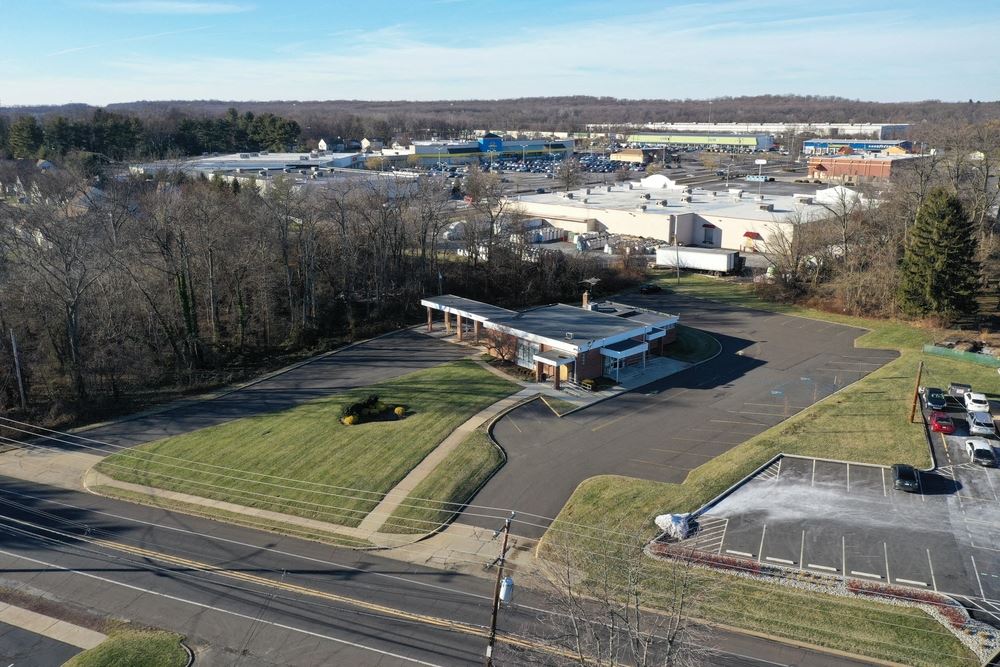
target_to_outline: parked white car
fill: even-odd
[[[975,411],[968,411],[967,418],[969,433],[973,435],[996,436],[996,428],[991,415],[987,412]]]
[[[985,394],[978,392],[966,392],[963,398],[967,412],[990,412],[990,404]]]
[[[974,438],[966,440],[966,447],[970,462],[985,466],[992,467],[996,466],[996,459],[994,451],[989,441],[983,438]]]

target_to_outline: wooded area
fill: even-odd
[[[254,372],[285,355],[323,349],[417,321],[419,297],[442,289],[510,306],[578,299],[580,279],[599,277],[610,290],[622,284],[622,274],[595,260],[547,252],[536,255],[510,238],[520,225],[517,209],[500,201],[500,181],[494,174],[470,173],[467,186],[480,200],[460,217],[467,221],[464,248],[442,249],[442,231],[454,218],[451,191],[440,178],[421,180],[404,197],[381,185],[351,181],[326,188],[301,189],[282,179],[266,193],[178,175],[152,180],[104,178],[97,185],[66,168],[35,174],[26,203],[0,201],[0,407],[10,409],[19,403],[9,332],[17,337],[30,410],[52,410],[48,421],[68,421],[85,412],[92,421],[105,409],[120,410],[162,388],[186,388],[225,381],[244,372]]]

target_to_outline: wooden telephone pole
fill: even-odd
[[[909,419],[910,423],[912,423],[916,413],[919,396],[919,389],[922,376],[923,361],[920,361],[918,367],[916,380]]]
[[[501,600],[501,591],[506,553],[508,546],[508,540],[511,522],[516,513],[512,512],[510,516],[506,519],[503,528],[494,533],[494,538],[502,532],[503,536],[502,546],[499,557],[494,561],[498,565],[494,594],[488,643],[485,656],[485,667],[495,667],[492,658],[496,640],[496,629]]]

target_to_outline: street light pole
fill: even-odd
[[[485,667],[494,667],[492,656],[496,641],[496,633],[498,614],[501,602],[501,589],[511,521],[517,513],[511,512],[510,516],[505,521],[503,528],[494,533],[494,539],[502,532],[503,538],[501,552],[494,562],[498,567],[493,600],[490,628],[485,656]]]

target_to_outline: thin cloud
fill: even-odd
[[[136,36],[87,45],[68,48],[45,54],[48,57],[53,57],[88,50],[107,47],[118,44],[141,41],[163,37],[205,30],[211,26],[201,26],[192,28]]]
[[[253,6],[249,5],[225,2],[201,2],[177,0],[127,0],[118,2],[107,2],[95,3],[90,6],[101,11],[118,13],[137,14],[205,15],[213,15],[239,13],[252,10]]]

